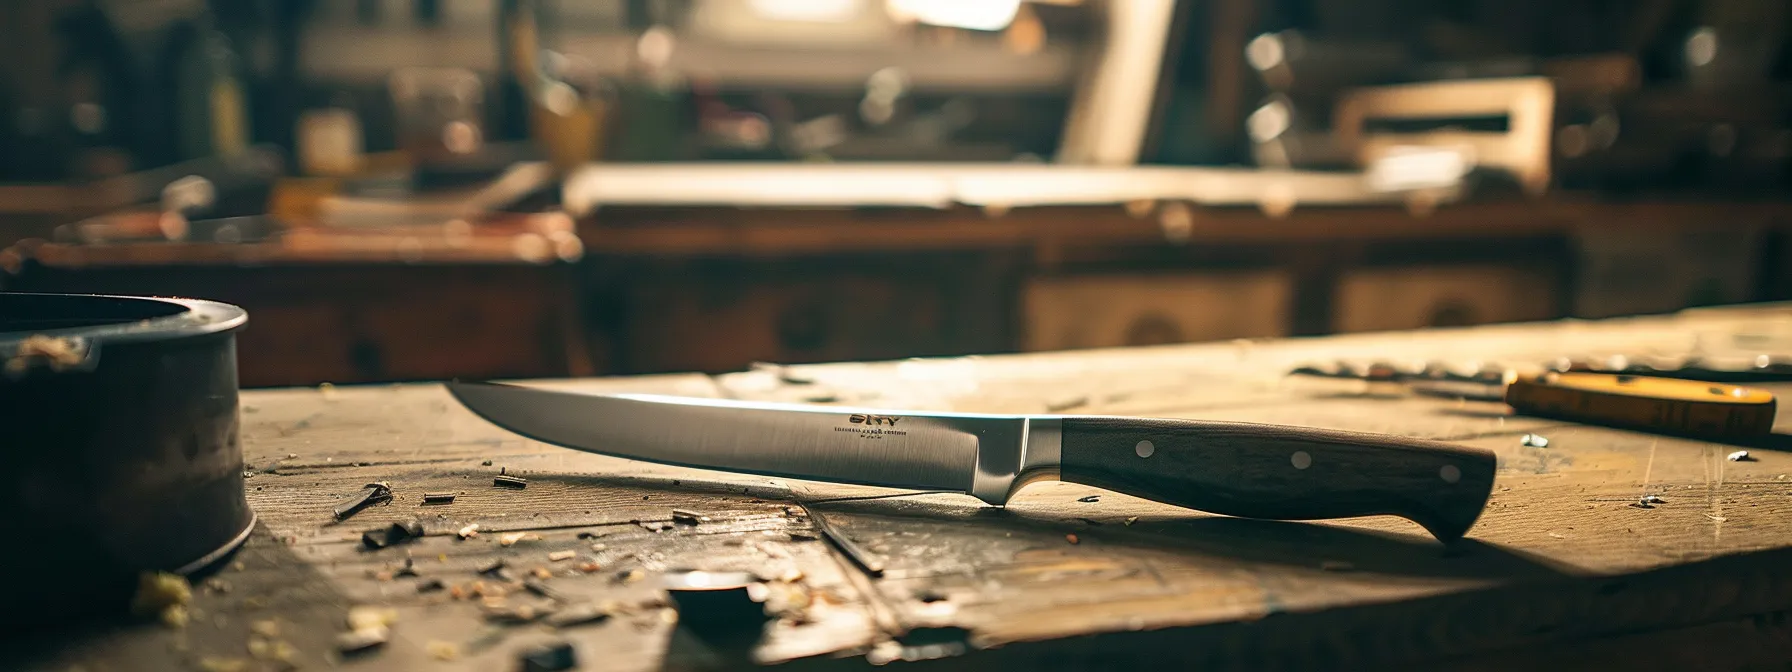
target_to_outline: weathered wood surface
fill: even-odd
[[[1772,307],[1645,319],[1138,349],[759,370],[719,377],[669,376],[550,383],[590,391],[630,391],[967,411],[1115,414],[1284,423],[1440,439],[1493,449],[1501,460],[1491,503],[1463,543],[1446,549],[1413,523],[1385,516],[1324,523],[1277,523],[1213,516],[1069,483],[1035,484],[1002,509],[960,494],[907,492],[680,469],[579,453],[521,439],[474,418],[435,384],[244,393],[243,436],[261,530],[221,577],[230,593],[199,592],[200,617],[180,632],[147,625],[43,640],[13,652],[43,670],[198,666],[206,658],[244,658],[248,623],[276,618],[308,668],[339,664],[355,669],[500,669],[514,667],[517,650],[550,635],[540,626],[491,627],[480,620],[477,602],[417,591],[417,582],[437,577],[452,586],[477,581],[476,568],[500,556],[519,574],[544,566],[554,589],[576,600],[615,600],[625,608],[609,622],[562,630],[590,669],[679,669],[691,666],[653,577],[669,569],[750,570],[776,585],[786,616],[770,624],[756,658],[832,667],[954,652],[955,646],[903,647],[904,632],[962,634],[965,652],[926,663],[946,668],[1190,666],[1373,668],[1417,665],[1480,669],[1667,661],[1708,669],[1791,663],[1792,457],[1777,439],[1751,448],[1756,461],[1728,462],[1733,446],[1509,415],[1501,404],[1363,394],[1283,380],[1287,368],[1310,360],[1361,359],[1539,362],[1565,355],[1792,352],[1792,308]],[[349,605],[390,604],[400,615],[391,645],[373,655],[340,661],[327,651]],[[370,552],[358,549],[359,532],[415,516],[430,534],[419,543]],[[885,562],[882,577],[869,577],[816,535],[811,511]],[[366,482],[390,481],[399,499],[332,525],[330,507]],[[652,532],[675,508],[698,510],[712,520]],[[531,479],[525,491],[492,488],[499,470]],[[505,531],[531,531],[542,537],[504,548],[494,538]],[[450,506],[421,506],[422,492],[459,491]],[[409,554],[422,578],[385,578]],[[431,642],[458,644],[457,660],[432,659]],[[1521,447],[1521,434],[1546,434],[1549,448]],[[460,542],[453,530],[476,521],[481,536]],[[1667,500],[1653,509],[1631,507],[1645,493]],[[550,562],[555,550],[576,550],[575,560]],[[589,575],[575,568],[588,559],[602,567]]]

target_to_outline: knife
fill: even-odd
[[[500,384],[455,381],[447,388],[469,410],[500,427],[536,440],[593,453],[674,465],[801,479],[967,493],[993,505],[1004,505],[1017,490],[1035,481],[1056,479],[1085,484],[1200,511],[1260,519],[1308,520],[1390,514],[1416,522],[1441,541],[1454,541],[1468,532],[1487,502],[1496,469],[1496,457],[1486,450],[1396,436],[1233,422],[1091,416],[996,415],[862,409],[639,394],[592,395]]]

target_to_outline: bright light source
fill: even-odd
[[[865,0],[748,0],[748,7],[759,17],[770,20],[824,23],[841,23],[851,20],[861,13]]]
[[[1011,24],[1017,14],[1021,0],[887,0],[889,14],[899,20],[910,20],[925,24],[973,30],[990,31],[1002,30]]]
[[[1433,188],[1447,188],[1459,185],[1462,179],[1475,165],[1475,158],[1471,147],[1398,146],[1390,148],[1381,156],[1373,160],[1367,168],[1367,180],[1372,190],[1386,192]]]

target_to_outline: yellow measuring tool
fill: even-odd
[[[1598,424],[1613,425],[1648,430],[1718,437],[1749,437],[1770,434],[1777,406],[1773,394],[1758,389],[1715,383],[1632,375],[1565,372],[1549,372],[1516,377],[1506,386],[1504,401],[1521,413]]]

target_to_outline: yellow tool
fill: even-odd
[[[1644,375],[1571,371],[1524,372],[1493,365],[1467,374],[1429,365],[1422,370],[1403,369],[1384,362],[1362,367],[1342,362],[1334,366],[1304,366],[1289,372],[1296,377],[1355,380],[1371,395],[1403,394],[1406,390],[1421,395],[1484,401],[1503,401],[1522,414],[1666,433],[1722,438],[1745,438],[1769,435],[1775,418],[1776,400],[1768,391],[1726,384]]]
[[[1777,406],[1773,394],[1757,389],[1724,384],[1631,375],[1563,372],[1549,372],[1514,378],[1505,388],[1504,401],[1521,413],[1596,424],[1630,427],[1644,430],[1718,437],[1749,437],[1770,434]]]

